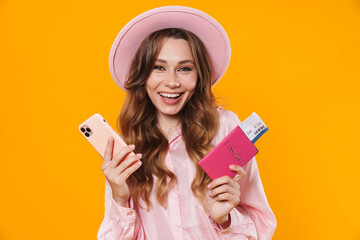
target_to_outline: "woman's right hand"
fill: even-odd
[[[130,190],[126,181],[130,175],[134,172],[140,167],[142,163],[140,160],[142,156],[140,153],[134,155],[130,157],[126,157],[133,151],[135,147],[134,145],[128,145],[124,147],[116,154],[115,154],[111,160],[113,149],[113,138],[109,137],[103,160],[102,169],[105,176],[111,187],[114,200],[120,205],[124,207],[129,207],[128,201],[130,197]]]

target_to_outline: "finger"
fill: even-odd
[[[209,192],[209,196],[211,197],[215,197],[219,195],[220,194],[229,193],[233,195],[235,195],[240,194],[240,190],[231,186],[227,184],[226,184],[219,186],[213,189]]]
[[[110,167],[113,168],[114,168],[119,165],[120,162],[124,160],[125,157],[135,149],[135,146],[133,145],[128,145],[124,147],[119,151],[119,152],[115,154],[111,162],[110,163]]]
[[[110,137],[108,139],[107,145],[105,150],[103,162],[107,164],[108,163],[109,163],[112,157],[113,147],[113,139],[114,138]]]
[[[234,205],[237,205],[240,201],[240,195],[236,195],[228,193],[222,193],[224,194],[220,194],[216,197],[216,201],[226,201],[234,203]]]
[[[141,167],[142,163],[140,160],[136,162],[124,170],[120,176],[124,179],[124,181],[129,178],[129,176],[133,173],[138,169]]]
[[[237,173],[234,177],[233,179],[238,182],[239,181],[243,178],[245,177],[246,173],[244,169],[240,166],[236,165],[231,165],[229,166],[230,170],[231,170]]]
[[[221,177],[214,180],[209,183],[208,186],[209,189],[212,189],[224,184],[230,184],[230,182],[234,179],[232,179],[228,176],[227,175],[222,177]]]
[[[141,159],[142,155],[142,154],[139,153],[135,155],[125,159],[124,161],[119,164],[120,165],[115,168],[114,174],[119,175],[125,170],[133,164]]]

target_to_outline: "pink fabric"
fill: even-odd
[[[274,214],[268,204],[261,181],[255,157],[244,167],[247,174],[240,182],[241,190],[241,200],[239,205],[230,212],[231,224],[227,229],[223,229],[206,214],[198,200],[193,195],[190,188],[195,172],[195,168],[187,154],[181,135],[181,129],[179,126],[169,142],[169,150],[165,160],[168,168],[177,175],[177,185],[168,193],[168,208],[164,209],[157,201],[152,192],[151,197],[153,207],[149,212],[134,205],[130,198],[130,208],[124,208],[117,204],[113,198],[109,182],[105,182],[105,214],[97,235],[97,239],[102,240],[125,240],[131,239],[142,240],[191,240],[204,239],[208,240],[231,239],[252,239],[267,240],[272,238],[277,224]],[[220,142],[235,126],[241,124],[237,115],[230,111],[219,108],[220,122],[220,129],[213,140],[213,144]]]

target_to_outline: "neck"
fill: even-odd
[[[167,138],[168,140],[174,132],[175,128],[177,127],[180,122],[180,121],[179,117],[175,116],[163,115],[165,114],[158,113],[157,120],[158,118],[158,125],[159,127],[163,132]]]

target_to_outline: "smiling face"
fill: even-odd
[[[157,113],[159,118],[168,117],[177,117],[177,115],[191,97],[195,90],[198,76],[189,44],[186,40],[170,38],[165,38],[162,43],[162,46],[160,50],[153,69],[149,77],[146,82],[146,90],[149,97],[154,105],[157,109]]]

